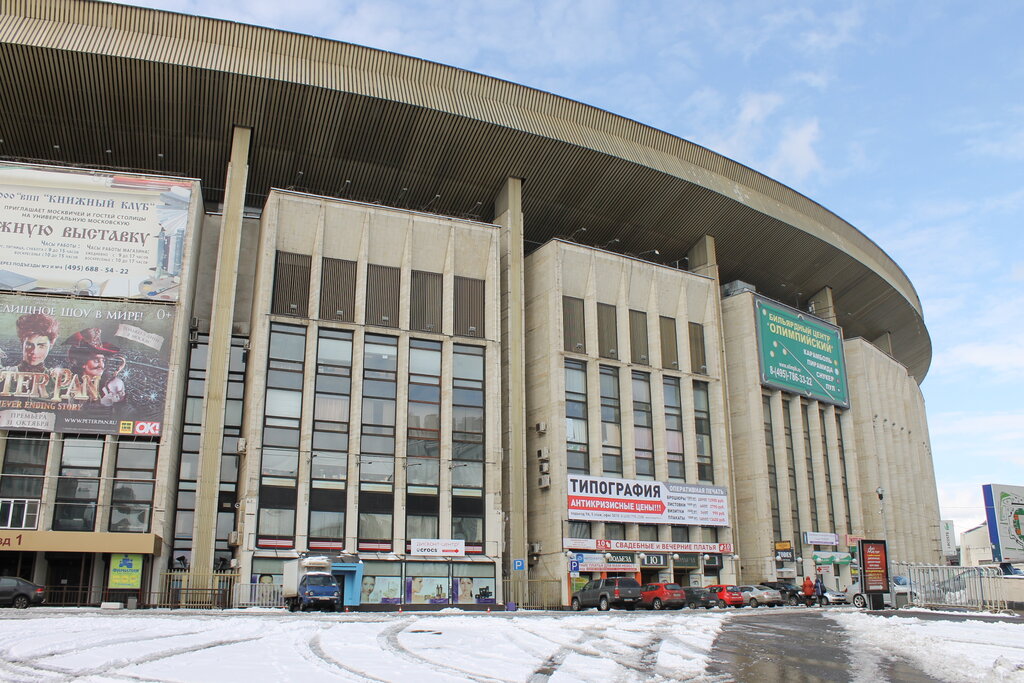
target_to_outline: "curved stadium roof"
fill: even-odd
[[[494,194],[509,175],[523,178],[526,248],[587,228],[584,242],[601,245],[619,237],[618,249],[631,254],[658,248],[665,263],[677,260],[705,233],[716,237],[721,281],[744,280],[768,296],[792,305],[828,285],[834,289],[837,317],[846,337],[892,335],[893,354],[920,382],[931,363],[931,344],[915,289],[899,266],[865,235],[815,202],[769,178],[698,145],[597,108],[498,79],[413,58],[349,44],[230,22],[86,0],[6,0],[0,21],[0,158],[113,168],[201,178],[207,203],[220,202],[234,124],[253,127],[247,204],[259,207],[272,186],[488,220],[492,219]]]

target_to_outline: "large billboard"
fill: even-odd
[[[727,494],[725,487],[651,481],[605,478],[569,474],[568,479],[568,493],[567,506],[569,519],[611,522],[636,522],[646,524],[695,525],[706,526],[729,526]]]
[[[763,385],[798,394],[844,407],[849,407],[846,369],[840,329],[807,314],[757,296],[755,301],[757,336],[759,345],[761,381]]]
[[[992,548],[994,562],[1024,562],[1024,487],[991,484],[982,486],[986,509],[988,529]]]
[[[0,428],[68,433],[160,435],[163,420],[175,306],[140,302],[42,297],[0,296]]]
[[[0,261],[0,290],[168,301],[179,300],[183,256],[188,239],[193,180],[115,174],[7,164],[0,164],[0,244],[4,245]]]

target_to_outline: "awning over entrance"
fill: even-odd
[[[161,543],[160,537],[152,533],[141,534],[135,533],[49,531],[19,530],[0,530],[0,550],[99,553],[134,553],[150,555],[155,554]]]

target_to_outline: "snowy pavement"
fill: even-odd
[[[152,681],[189,683],[215,681],[277,682],[282,681],[600,681],[694,680],[702,675],[713,642],[726,612],[689,612],[554,614],[407,613],[326,615],[276,612],[230,611],[222,613],[149,611],[106,613],[95,610],[40,608],[22,612],[6,611],[0,616],[0,680],[13,682],[64,681]]]
[[[469,613],[452,610],[436,613],[293,614],[277,610],[177,611],[118,611],[45,607],[20,611],[0,610],[0,680],[14,683],[144,681],[166,683],[322,681],[399,681],[417,683],[457,681],[499,682],[644,681],[729,681],[713,664],[715,639],[725,626],[739,627],[750,610],[583,613]],[[815,609],[849,650],[849,664],[842,662],[836,673],[850,681],[885,680],[891,658],[904,659],[937,681],[1024,681],[1024,618],[997,623],[886,617],[849,608]],[[759,611],[758,619],[779,618],[780,625],[813,611],[803,607]],[[813,648],[815,634],[802,632],[799,646]]]

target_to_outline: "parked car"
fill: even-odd
[[[743,607],[745,603],[744,598],[738,586],[732,585],[712,585],[707,587],[708,592],[712,594],[716,600],[717,606],[722,607],[732,606],[736,608]]]
[[[820,597],[819,604],[822,606],[826,606],[832,604],[850,604],[850,599],[846,593],[835,589],[825,589],[824,594]]]
[[[804,597],[801,587],[797,586],[796,584],[782,581],[764,581],[762,585],[778,590],[781,595],[784,602],[794,606],[804,602]]]
[[[754,609],[760,605],[776,606],[784,604],[781,593],[777,590],[764,585],[751,586],[751,584],[739,587],[745,603]]]
[[[917,591],[911,591],[910,582],[908,578],[904,576],[895,576],[890,578],[890,591],[882,594],[884,607],[892,607],[894,603],[894,594],[906,594],[909,602],[917,597]],[[857,607],[862,608],[866,606],[868,602],[866,596],[862,594],[859,581],[855,581],[846,591],[846,595],[850,603]],[[961,585],[957,590],[963,590],[962,580]]]
[[[571,607],[575,611],[590,607],[596,607],[601,611],[606,611],[612,607],[621,607],[632,611],[639,602],[641,597],[641,586],[635,579],[624,577],[611,577],[611,578],[591,580],[582,588],[574,593],[571,600]]]
[[[20,609],[26,608],[31,604],[37,605],[44,603],[44,588],[21,578],[13,577],[0,577],[0,604],[8,605]]]
[[[686,605],[689,609],[703,608],[709,609],[717,605],[717,596],[711,593],[705,588],[697,586],[684,586],[682,589],[685,595]]]
[[[685,603],[685,595],[681,587],[675,583],[652,583],[641,586],[640,606],[650,609],[659,610],[667,608],[680,609]]]

